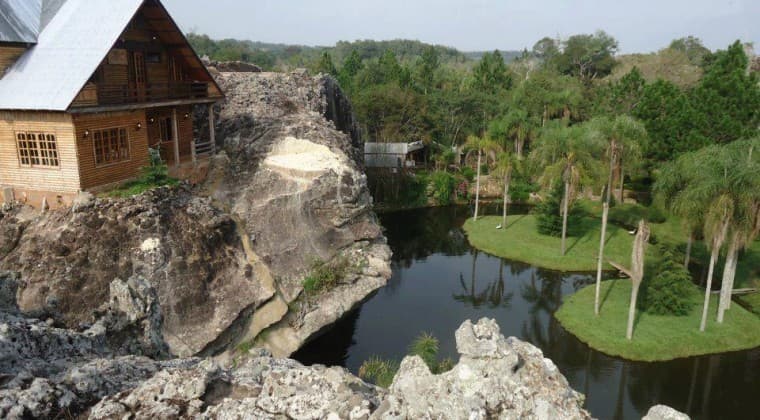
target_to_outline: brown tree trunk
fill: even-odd
[[[603,206],[603,213],[600,240],[600,248],[598,257],[596,282],[595,299],[594,309],[597,316],[599,315],[599,306],[602,272],[606,234],[611,196],[613,188],[614,158],[614,152],[610,152],[610,165],[608,182],[606,192],[605,200]]]
[[[646,223],[642,220],[639,224],[637,233],[632,252],[632,265],[630,274],[632,285],[632,290],[630,303],[627,329],[626,336],[628,340],[632,339],[633,330],[638,293],[644,276],[644,263],[646,248],[650,234],[649,228]]]

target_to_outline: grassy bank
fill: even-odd
[[[589,286],[569,297],[555,315],[563,327],[594,349],[607,354],[637,361],[661,361],[684,357],[748,349],[760,346],[760,318],[736,304],[727,313],[723,324],[716,324],[715,319],[718,298],[716,294],[712,298],[707,328],[704,333],[699,332],[702,304],[700,296],[693,297],[700,301],[686,317],[659,316],[637,311],[633,340],[628,342],[625,337],[631,288],[628,279],[603,282],[602,295],[603,300],[600,317],[596,317],[593,310],[594,286]]]
[[[752,312],[759,316],[760,316],[760,293],[755,293],[749,295],[737,296],[735,299]]]
[[[559,271],[592,271],[596,269],[601,225],[597,220],[590,218],[582,218],[579,231],[585,232],[581,236],[567,238],[567,252],[565,256],[561,256],[561,238],[541,235],[537,231],[535,215],[516,215],[508,218],[507,229],[494,229],[503,222],[501,217],[493,216],[481,217],[476,223],[471,219],[465,223],[464,228],[470,242],[476,248],[497,256]],[[630,260],[632,237],[625,229],[611,225],[608,228],[605,255],[611,260],[625,263]],[[607,269],[613,268],[607,265]]]

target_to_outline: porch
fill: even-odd
[[[146,115],[148,139],[148,146],[152,149],[159,151],[162,161],[168,165],[171,176],[181,179],[187,178],[182,175],[187,173],[189,168],[196,167],[201,163],[205,161],[216,152],[215,145],[213,105],[209,105],[207,110],[208,114],[210,132],[208,138],[204,136],[195,137],[193,127],[193,106],[158,108],[147,110]]]

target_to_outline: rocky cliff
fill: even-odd
[[[372,210],[361,162],[360,144],[348,102],[330,78],[313,78],[303,74],[222,73],[217,76],[229,99],[218,108],[218,138],[222,150],[212,159],[209,177],[203,185],[157,189],[129,199],[80,197],[73,208],[41,213],[23,206],[0,210],[0,270],[11,272],[18,280],[18,303],[22,312],[80,332],[94,328],[105,329],[109,347],[123,354],[143,354],[151,357],[213,355],[253,344],[269,347],[277,356],[287,356],[381,286],[390,278],[390,252]],[[330,261],[336,258],[351,260],[351,267],[334,288],[306,296],[302,287],[314,261]]]

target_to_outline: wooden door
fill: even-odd
[[[145,100],[147,83],[147,73],[144,54],[143,52],[134,51],[132,57],[133,68],[131,73],[133,77],[132,83],[134,91],[134,94],[139,101]]]

